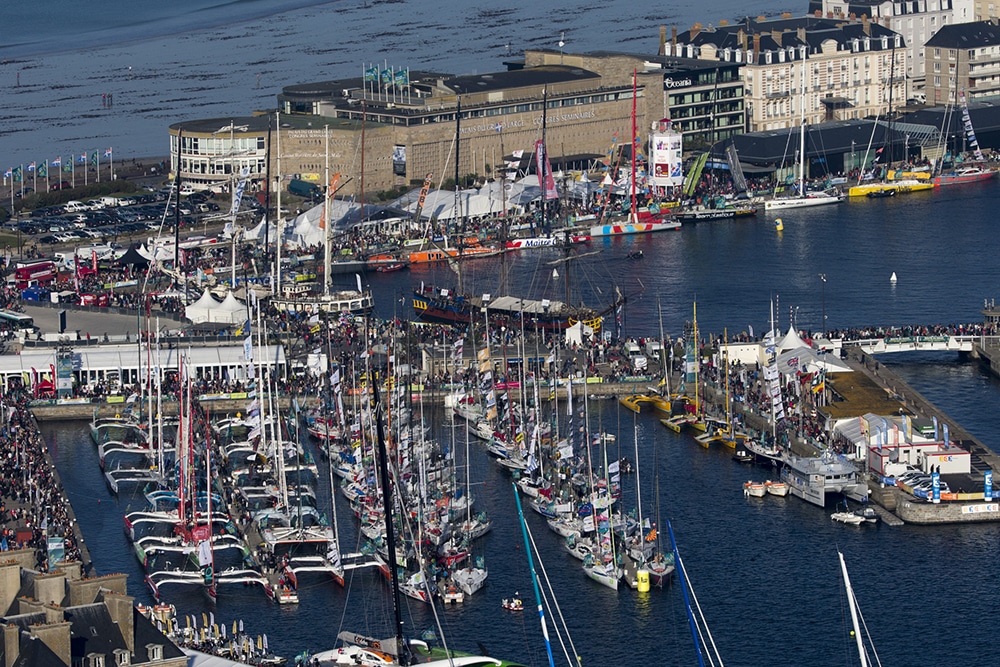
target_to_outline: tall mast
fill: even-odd
[[[799,197],[805,197],[804,177],[805,169],[805,136],[806,116],[805,112],[806,98],[804,87],[806,67],[803,62],[803,73],[802,77],[803,85],[803,93],[800,102],[800,137],[799,160]]]
[[[868,667],[868,661],[859,625],[858,616],[854,594],[844,559],[843,554],[838,551],[839,558],[847,596],[855,637],[859,653],[861,667]]]
[[[365,150],[366,110],[366,104],[363,98],[361,104],[362,109],[361,128],[361,154],[360,177],[360,216],[359,223],[363,223],[365,216],[364,206],[365,200],[364,190],[365,182]],[[327,160],[328,158],[328,150],[327,152]]]
[[[542,147],[540,164],[535,166],[541,175],[540,179],[542,198],[542,228],[544,232],[548,227],[547,213],[546,182],[546,164],[548,163],[547,154],[546,134],[547,126],[547,85],[543,90],[542,129]]]
[[[280,298],[281,292],[281,253],[283,233],[283,221],[281,206],[281,193],[283,182],[281,171],[281,159],[280,138],[281,134],[280,117],[280,112],[276,112],[276,122],[277,126],[276,141],[276,167],[278,175],[276,191],[277,207],[276,218],[277,222],[276,239],[276,255],[275,282],[272,293]]]
[[[390,572],[393,595],[393,605],[397,646],[397,656],[399,664],[405,667],[409,662],[408,651],[404,642],[400,600],[393,514],[393,489],[390,484],[388,456],[386,451],[385,430],[382,418],[382,408],[379,388],[372,382],[371,388],[377,440],[377,456],[382,489],[383,509],[385,520],[388,565]]]
[[[630,222],[635,223],[637,219],[636,188],[636,142],[637,136],[636,113],[637,76],[635,68],[633,74],[633,88],[631,118],[631,144],[630,148],[631,160],[631,217]]]
[[[324,186],[323,193],[323,220],[325,221],[324,230],[324,295],[329,297],[330,291],[330,273],[332,269],[331,260],[330,237],[330,225],[329,194]],[[329,126],[325,125],[325,175],[324,179],[325,183],[329,183],[330,176],[329,169]],[[363,162],[364,142],[362,139],[362,174],[363,172]],[[363,218],[363,202],[362,204],[362,220]]]
[[[455,183],[455,206],[456,226],[460,226],[461,231],[464,232],[464,218],[461,217],[460,192],[460,160],[461,96],[458,95],[456,113],[455,146],[456,147],[454,179]]]

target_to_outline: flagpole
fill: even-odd
[[[75,156],[71,153],[70,157],[71,175],[71,187],[75,189]]]
[[[22,200],[24,195],[24,167],[23,162],[20,166],[20,180],[19,178],[20,186],[20,193]]]
[[[110,180],[115,180],[115,175],[113,169],[113,147],[109,147],[108,151],[109,155],[109,172]]]
[[[32,170],[33,181],[32,190],[37,193],[37,166],[36,164],[36,168]]]
[[[50,167],[48,162],[47,159],[45,163],[46,167],[46,172],[45,176],[46,180],[46,193],[50,192],[49,177],[49,169]]]
[[[85,186],[87,186],[89,182],[89,177],[88,166],[87,161],[88,163],[86,152],[84,155],[83,167],[84,165]]]
[[[98,149],[95,153],[97,160],[96,168],[97,178],[97,183],[100,183],[101,179],[100,178],[100,173],[101,169],[100,164],[101,158],[101,154]]]

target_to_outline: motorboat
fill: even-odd
[[[755,459],[754,455],[743,448],[738,448],[733,454],[731,458],[735,461],[739,463],[753,463]]]
[[[444,587],[441,593],[442,600],[447,604],[461,603],[464,602],[465,593],[462,590],[454,581],[452,581]]]
[[[827,451],[818,457],[802,457],[787,455],[783,457],[784,466],[781,475],[781,480],[787,483],[792,494],[821,507],[825,507],[829,494],[839,494],[843,497],[862,502],[867,498],[867,487],[860,478],[856,466],[845,457]]]
[[[523,611],[523,602],[518,596],[517,591],[512,598],[503,598],[501,604],[502,608],[511,611]]]
[[[786,482],[767,480],[764,484],[767,494],[782,497],[788,496],[789,488]]]
[[[830,516],[832,520],[851,525],[859,525],[865,522],[864,518],[851,511],[837,511]]]
[[[765,496],[766,492],[766,488],[764,483],[750,480],[743,484],[744,494],[748,497],[754,497],[761,498]]]
[[[878,523],[880,517],[876,510],[871,505],[866,505],[853,512],[857,515],[863,518],[865,522],[873,524]]]

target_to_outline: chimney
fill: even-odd
[[[857,15],[853,12],[852,12],[848,15],[848,19],[852,22],[856,21],[857,17]]]
[[[862,25],[864,34],[870,36],[871,34],[871,26],[868,18],[866,14],[862,14]]]
[[[3,667],[11,667],[19,657],[20,641],[20,630],[18,626],[11,624],[4,626],[4,654],[5,658]]]
[[[834,12],[832,11],[828,11],[827,14],[827,18],[829,19],[833,19],[834,17]]]
[[[48,574],[40,574],[35,576],[34,581],[34,586],[33,597],[37,600],[43,603],[61,603],[66,596],[65,575],[60,571],[56,570],[55,572]]]
[[[759,33],[755,33],[753,37],[754,49],[753,49],[755,62],[760,56],[761,47],[760,44],[761,37]]]
[[[728,26],[729,24],[728,20],[724,19],[721,19],[719,22],[719,26],[722,27]]]
[[[134,642],[135,638],[133,612],[134,614],[134,597],[112,593],[108,592],[103,597],[103,601],[113,622],[117,624],[129,651],[134,651]]]
[[[0,607],[7,611],[13,602],[20,588],[20,565],[15,560],[11,560],[0,563]]]
[[[29,630],[32,635],[41,640],[66,666],[71,665],[71,636],[70,632],[71,622],[62,622],[31,626]]]
[[[817,18],[822,18],[822,10],[820,9],[816,9],[814,12],[814,16]]]
[[[757,20],[758,23],[762,23],[766,21],[766,16],[762,15],[758,15]]]
[[[747,35],[741,27],[737,33],[737,41],[741,49],[745,52],[747,49],[748,43],[748,39]]]
[[[771,35],[772,39],[774,40],[776,44],[780,47],[782,46],[782,38],[783,32],[772,28]]]
[[[783,12],[781,16],[782,19],[791,19],[793,15],[789,12]]]
[[[695,23],[692,27],[689,32],[690,36],[690,42],[694,40],[700,32],[702,28],[702,23]]]
[[[661,24],[659,31],[659,55],[665,55],[666,31],[666,27]]]

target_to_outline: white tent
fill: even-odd
[[[788,331],[778,342],[778,351],[796,350],[795,349],[808,347],[791,325]]]
[[[246,321],[248,317],[247,308],[245,304],[236,299],[232,291],[227,293],[223,302],[217,306],[215,310],[211,313],[212,319],[210,321],[219,323],[238,324]]]
[[[213,319],[213,315],[220,305],[211,295],[206,288],[201,297],[194,303],[185,307],[185,317],[196,324],[207,322],[215,322],[219,320]]]

